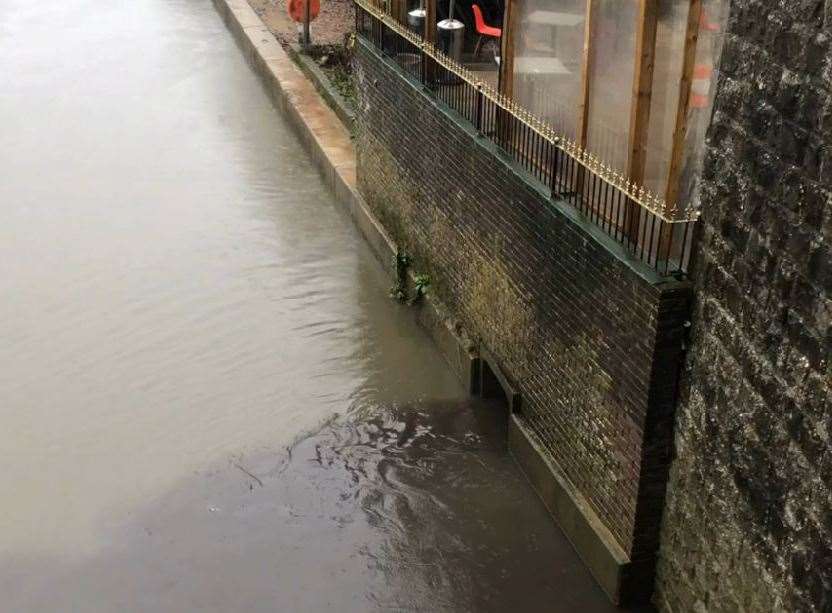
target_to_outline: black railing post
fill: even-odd
[[[553,153],[551,157],[550,180],[550,195],[553,200],[560,194],[557,190],[558,162],[560,156],[559,143],[559,138],[555,137],[552,142]]]
[[[681,241],[681,248],[679,252],[679,263],[676,272],[677,274],[681,274],[686,268],[686,261],[688,250],[689,236],[690,238],[691,222],[686,220],[684,223],[684,232]]]
[[[626,241],[627,246],[635,252],[638,246],[638,229],[639,225],[638,214],[638,207],[635,201],[628,192],[626,196],[625,221],[624,221]]]
[[[482,135],[483,131],[483,116],[483,98],[484,96],[482,86],[480,83],[477,87],[476,98],[476,127],[478,134]]]

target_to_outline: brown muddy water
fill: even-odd
[[[0,611],[506,611],[602,611],[610,608],[504,450],[504,417],[497,407],[470,403],[408,311],[386,298],[390,282],[321,182],[307,157],[251,73],[207,0],[4,0],[0,5],[0,433]]]

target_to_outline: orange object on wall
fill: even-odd
[[[310,1],[310,21],[316,19],[320,11],[320,0],[288,0],[287,7],[289,16],[296,22],[304,22],[304,16],[306,1]]]

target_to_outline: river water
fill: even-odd
[[[0,12],[0,433],[0,611],[287,611],[494,610],[608,610],[605,600],[504,451],[504,417],[497,407],[470,403],[406,308],[388,300],[389,280],[324,186],[295,137],[272,106],[207,0],[3,0]]]

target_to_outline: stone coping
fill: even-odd
[[[313,58],[303,53],[300,46],[296,44],[290,44],[287,50],[290,56],[313,83],[320,94],[348,129],[352,126],[355,120],[355,111],[337,89],[333,86],[324,72]]]

